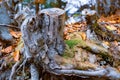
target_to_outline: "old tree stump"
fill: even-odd
[[[36,67],[39,66],[43,66],[41,67],[47,70],[53,70],[59,67],[54,60],[54,55],[62,55],[63,51],[64,51],[65,45],[63,39],[63,34],[65,15],[65,11],[57,8],[54,8],[50,9],[45,9],[40,12],[37,16],[28,17],[23,23],[21,27],[21,30],[23,34],[24,47],[24,51],[25,57],[26,59],[31,61],[32,63],[30,69],[31,67],[31,71],[33,71],[31,75],[33,75],[37,74],[37,77],[33,76],[32,80],[36,80],[40,79],[38,77],[39,70],[38,72],[36,69],[40,69]],[[34,69],[36,72],[35,74]]]
[[[67,69],[69,68],[63,68],[58,64],[56,60],[56,55],[62,55],[64,51],[65,47],[64,39],[63,38],[63,34],[65,19],[65,11],[58,8],[49,8],[43,10],[35,16],[28,16],[24,21],[21,26],[22,37],[23,39],[24,44],[24,48],[22,52],[24,55],[24,60],[18,61],[12,68],[11,74],[9,80],[13,80],[15,77],[15,72],[17,72],[20,67],[23,66],[27,67],[27,69],[29,69],[31,76],[31,80],[74,80],[81,79],[83,80],[85,77],[85,80],[87,79],[94,80],[98,79],[99,80],[105,80],[110,78],[113,79],[120,79],[120,74],[116,72],[113,68],[108,67],[108,68],[97,69],[93,71],[90,70],[86,71],[82,70],[78,70],[73,68]],[[63,58],[57,58],[59,60]],[[24,79],[19,79],[22,80]],[[24,63],[21,63],[22,62]],[[113,73],[115,74],[112,74]]]

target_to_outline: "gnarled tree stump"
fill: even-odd
[[[65,11],[57,8],[53,8],[51,9],[45,9],[40,12],[37,16],[28,17],[23,23],[21,27],[21,30],[23,34],[24,47],[24,51],[26,59],[28,59],[33,62],[30,67],[33,74],[34,74],[34,72],[38,73],[36,69],[35,68],[37,64],[38,63],[42,65],[43,65],[48,68],[53,69],[59,68],[59,67],[54,60],[54,55],[57,54],[62,55],[62,54],[64,50],[65,46],[63,38],[63,33],[65,18]],[[34,79],[32,80],[38,80],[36,79],[32,78]]]
[[[64,23],[65,15],[65,11],[57,8],[51,8],[49,9],[45,9],[40,12],[37,16],[33,16],[27,17],[21,26],[21,30],[24,44],[24,49],[23,53],[25,54],[26,61],[28,62],[30,66],[31,80],[68,80],[72,79],[73,80],[80,79],[82,78],[79,78],[84,76],[85,79],[89,79],[93,80],[97,79],[101,80],[105,80],[109,78],[116,79],[120,79],[120,74],[118,73],[112,68],[101,69],[93,71],[87,71],[71,69],[62,69],[55,61],[55,56],[58,55],[62,55],[62,54],[64,51],[65,43],[64,45],[63,35]],[[13,72],[9,80],[12,80],[14,73],[15,72],[11,71]],[[116,74],[111,74],[111,72],[113,72]],[[15,71],[14,67],[12,70],[14,70]],[[100,77],[102,78],[97,78]],[[78,77],[79,75],[80,77]],[[16,66],[15,67],[16,69]]]
[[[56,8],[52,8],[54,9],[45,9],[41,11],[37,17],[34,16],[30,17],[29,17],[23,22],[21,32],[22,30],[24,43],[25,45],[25,50],[26,48],[25,53],[27,58],[30,57],[40,55],[42,58],[41,59],[47,55],[52,59],[54,54],[59,54],[61,55],[63,53],[65,45],[64,46],[63,36],[64,20],[65,16],[65,12],[63,10]]]

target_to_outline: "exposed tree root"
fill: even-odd
[[[76,70],[56,70],[52,71],[59,75],[70,75],[68,76],[72,75],[83,76],[92,77],[90,76],[96,77],[100,76],[98,77],[104,77],[110,79],[114,80],[113,79],[117,80],[120,79],[120,73],[116,72],[113,68],[109,67],[105,69],[102,69],[94,71],[90,71]]]
[[[0,72],[0,80],[8,80],[10,75],[11,70],[10,72],[10,70],[7,70],[1,74]]]
[[[20,65],[20,61],[19,61],[17,62],[16,62],[12,68],[11,74],[10,75],[9,80],[13,80],[14,77],[18,66]]]
[[[35,65],[33,64],[31,64],[30,67],[31,76],[31,80],[39,80],[39,73]]]
[[[23,61],[16,70],[17,71],[22,68],[23,65],[24,67],[28,59],[27,59],[23,60]]]

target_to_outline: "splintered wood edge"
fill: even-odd
[[[55,16],[57,16],[65,14],[65,11],[61,9],[57,8],[49,8],[41,10],[40,14],[43,13],[47,14],[54,17]]]

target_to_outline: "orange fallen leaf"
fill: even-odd
[[[21,36],[21,32],[16,32],[12,30],[10,30],[10,33],[13,37],[18,38]]]
[[[64,35],[67,35],[67,31],[64,31]]]
[[[81,34],[82,39],[85,40],[86,40],[86,35],[83,31]]]
[[[107,41],[103,41],[103,43],[109,46],[110,46],[110,43]]]
[[[17,51],[13,52],[13,55],[14,61],[17,61],[15,62],[19,61],[20,53],[19,55],[19,50],[15,50]]]
[[[69,34],[70,33],[74,32],[74,30],[72,29],[68,29]]]
[[[37,3],[41,4],[45,4],[46,0],[35,0],[34,3],[36,4]]]
[[[13,47],[11,46],[10,46],[6,48],[1,50],[2,53],[8,53],[12,52]]]
[[[117,46],[118,46],[118,42],[116,41],[114,41],[114,45]]]
[[[66,41],[67,40],[70,40],[70,37],[69,36],[65,36]]]

